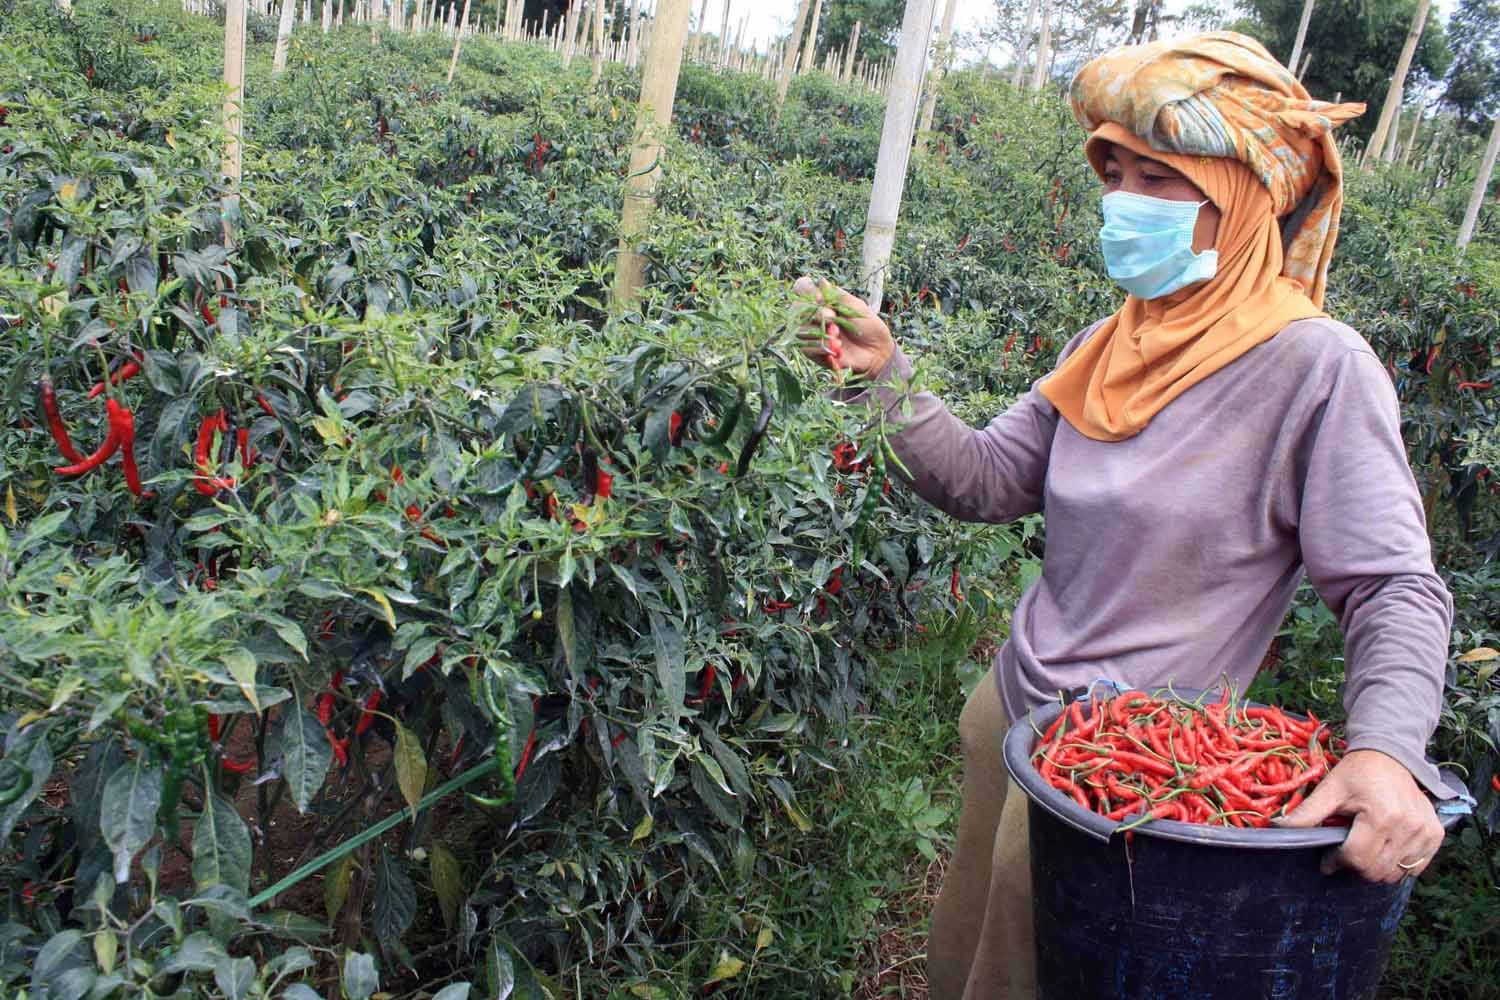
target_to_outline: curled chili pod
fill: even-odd
[[[752,460],[762,441],[769,426],[775,407],[775,400],[768,395],[764,399],[762,407],[750,434],[741,450],[736,471],[736,477],[743,477],[748,472]]]
[[[83,463],[85,459],[72,443],[68,433],[57,402],[54,386],[49,375],[43,375],[38,384],[38,394],[40,406],[50,433],[63,457],[73,463]]]
[[[142,372],[141,357],[138,351],[134,357],[129,358],[116,368],[109,378],[109,385],[117,386]],[[105,390],[105,383],[101,381],[93,386],[88,394],[88,398],[93,399],[103,394]]]
[[[119,449],[120,443],[116,428],[118,418],[119,404],[110,398],[106,403],[108,433],[104,442],[94,453],[71,465],[60,467],[55,470],[58,474],[68,476],[83,475],[104,463]]]
[[[228,421],[222,408],[216,413],[204,418],[200,426],[195,444],[194,459],[197,474],[194,479],[194,487],[203,495],[213,497],[220,491],[235,488],[235,480],[231,477],[216,477],[217,466],[213,465],[212,455],[215,433],[224,433],[232,454],[233,437],[228,434]]]

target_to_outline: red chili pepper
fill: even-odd
[[[595,496],[599,498],[610,498],[612,495],[612,488],[613,476],[608,472],[600,469],[596,475]]]
[[[523,776],[528,766],[536,745],[536,732],[534,726],[529,734],[520,759],[515,771],[515,779],[518,783]]]
[[[240,452],[242,466],[248,468],[255,463],[256,456],[249,444],[249,429],[242,427],[237,429],[236,434],[237,445]]]
[[[213,324],[217,321],[215,316],[205,301],[199,304],[199,312],[204,321],[209,324]]]
[[[50,433],[63,457],[73,463],[83,463],[85,459],[72,443],[58,405],[54,387],[50,376],[44,374],[39,381],[38,390],[40,405]]]
[[[254,770],[256,765],[254,759],[249,759],[242,761],[237,761],[226,757],[221,759],[220,766],[227,772],[239,775],[243,775]]]
[[[369,694],[364,703],[362,711],[354,730],[356,736],[364,734],[372,725],[376,717],[375,712],[382,700],[382,691],[376,689]]]
[[[228,423],[224,410],[220,410],[204,419],[200,425],[195,445],[194,458],[197,474],[194,480],[194,487],[203,495],[212,497],[222,490],[233,490],[236,484],[233,477],[219,477],[215,475],[216,469],[211,463],[210,457],[216,433],[228,433]]]
[[[950,588],[950,593],[954,600],[961,602],[965,600],[964,596],[961,589],[960,568],[956,563],[951,571]]]
[[[318,720],[326,729],[332,721],[335,704],[335,696],[330,692],[326,692],[319,695],[316,702],[316,713]]]
[[[1492,775],[1491,782],[1491,787],[1496,793],[1500,793],[1500,774]]]
[[[117,386],[139,374],[142,370],[142,365],[136,357],[127,360],[110,376],[109,385]],[[103,394],[105,390],[105,383],[101,381],[93,386],[88,394],[88,398],[93,399]]]
[[[684,422],[681,413],[675,410],[670,414],[669,427],[669,442],[674,446],[680,445],[682,436]]]
[[[1459,392],[1468,389],[1479,391],[1490,390],[1494,384],[1490,381],[1465,381],[1459,383],[1456,388]]]
[[[209,713],[207,721],[207,729],[209,737],[212,742],[218,742],[221,734],[221,716],[214,713]]]
[[[134,453],[135,431],[133,412],[128,408],[122,406],[117,408],[114,425],[114,432],[118,439],[122,457],[122,470],[127,487],[137,499],[145,497]]]
[[[277,415],[271,403],[264,394],[257,393],[256,397],[256,401],[262,410],[268,415],[275,418]]]
[[[118,450],[120,443],[116,427],[119,405],[114,399],[107,399],[106,404],[108,433],[104,442],[94,453],[71,465],[55,468],[58,474],[68,476],[83,475],[104,463]]]
[[[712,663],[708,663],[705,667],[699,693],[699,701],[705,701],[711,693],[716,676],[716,670]]]
[[[348,762],[348,749],[350,741],[348,737],[340,739],[335,737],[331,731],[324,730],[333,751],[336,762],[340,768],[346,767]]]

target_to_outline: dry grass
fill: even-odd
[[[861,965],[867,972],[865,979],[857,985],[852,995],[855,1000],[876,1000],[880,998],[902,998],[906,1000],[926,1000],[928,993],[925,958],[927,921],[937,897],[949,860],[948,852],[940,846],[937,858],[928,864],[918,857],[908,864],[901,892],[887,900],[876,920],[886,929],[869,945]]]

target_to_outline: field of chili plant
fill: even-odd
[[[1007,603],[1038,567],[1041,524],[956,525],[875,474],[882,427],[832,399],[830,378],[800,359],[787,284],[805,271],[853,285],[882,112],[879,99],[815,73],[798,79],[779,119],[769,83],[685,66],[644,298],[628,313],[607,309],[637,76],[609,66],[598,91],[543,49],[471,39],[452,84],[444,84],[449,42],[358,28],[295,35],[287,73],[270,75],[272,27],[252,15],[243,182],[234,199],[220,177],[221,24],[146,0],[82,0],[69,19],[44,0],[0,0],[0,359],[0,722],[6,732],[0,766],[0,985],[33,996],[507,996],[848,995],[908,859],[935,855],[952,830],[951,756],[969,649],[1004,633]],[[1464,258],[1448,249],[1466,185],[1450,165],[1354,178],[1329,305],[1388,357],[1441,564],[1460,604],[1438,755],[1466,769],[1480,810],[1422,886],[1392,970],[1394,996],[1480,995],[1496,979],[1497,750],[1500,746],[1500,354],[1500,214],[1490,205]],[[1047,369],[1062,342],[1117,301],[1096,260],[1096,190],[1061,102],[1025,100],[991,76],[952,74],[934,135],[913,162],[885,307],[920,377],[974,424],[985,421]],[[1338,718],[1338,625],[1309,597],[1288,620],[1261,693]]]

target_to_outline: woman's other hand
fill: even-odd
[[[1275,825],[1284,828],[1316,827],[1335,814],[1353,819],[1343,846],[1329,852],[1323,863],[1325,873],[1348,867],[1370,881],[1394,883],[1408,876],[1416,877],[1429,865],[1445,836],[1432,804],[1408,770],[1395,759],[1376,750],[1358,750],[1348,753],[1322,781],[1304,803]]]
[[[894,354],[895,343],[888,327],[863,300],[827,281],[816,283],[811,277],[803,276],[793,286],[794,296],[816,304],[816,309],[803,340],[803,351],[808,358],[834,371],[846,371],[869,377],[877,376],[885,369]]]

